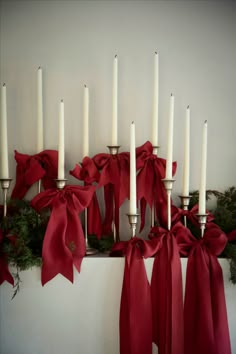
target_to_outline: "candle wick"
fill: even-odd
[[[206,125],[207,121],[206,119],[204,123],[205,123]]]
[[[173,96],[172,92],[171,95],[172,96]]]
[[[134,124],[134,122],[133,120],[131,124]]]
[[[41,68],[41,66],[39,66],[38,69],[39,71]]]
[[[156,56],[157,55],[157,51],[155,51]]]
[[[61,99],[62,104],[63,103],[63,99]]]
[[[115,58],[117,58],[117,54],[116,53]]]
[[[187,108],[188,109],[191,107],[188,105]]]
[[[87,87],[85,83],[84,85],[85,89]]]
[[[5,82],[4,84],[3,82],[3,86],[6,86]]]

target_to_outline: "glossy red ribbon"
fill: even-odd
[[[216,258],[223,250],[227,242],[227,238],[217,225],[210,223],[207,226],[204,237],[198,240],[189,234],[191,233],[180,235],[177,239],[182,254],[189,254],[187,267],[184,311],[185,329],[185,354],[231,354],[230,341],[225,299],[223,278],[221,266]]]
[[[185,229],[181,223],[176,223],[170,231],[159,227],[154,227],[151,232],[159,241],[161,243],[161,247],[154,260],[151,283],[152,306],[153,320],[153,340],[158,347],[158,354],[184,354],[184,338],[183,305],[182,273],[178,246],[176,240],[176,234],[185,232]]]
[[[36,182],[42,179],[42,182],[44,189],[53,188],[56,186],[54,181],[57,177],[58,152],[54,150],[46,150],[31,156],[26,154],[22,154],[15,151],[15,159],[17,163],[16,172],[16,183],[12,193],[11,198],[16,199],[22,199],[25,195],[31,186]]]
[[[2,243],[4,238],[4,234],[2,230],[0,228],[0,286],[5,280],[13,286],[14,286],[14,280],[9,270],[7,260],[6,254],[3,253],[2,248]]]
[[[95,190],[95,186],[88,186],[84,187],[78,186],[65,186],[63,190],[49,189],[39,194],[32,200],[31,204],[39,213],[42,208],[51,208],[51,213],[44,239],[42,253],[42,286],[60,273],[73,283],[73,263],[79,272],[80,272],[81,263],[86,251],[84,235],[80,220],[79,215],[90,203]]]
[[[70,173],[71,175],[80,180],[84,181],[85,185],[88,186],[95,182],[98,183],[100,178],[100,174],[97,169],[95,165],[93,160],[88,157],[85,157],[82,162],[81,166],[77,164],[74,169]],[[88,233],[96,235],[99,240],[102,233],[102,223],[100,211],[96,193],[94,193],[91,201],[87,208],[88,212]]]
[[[120,309],[120,354],[152,354],[152,316],[151,301],[150,286],[148,281],[145,267],[143,257],[146,258],[151,256],[158,251],[159,247],[157,240],[145,241],[142,239],[135,237],[128,241],[116,243],[113,247],[113,252],[122,252],[125,256],[125,265],[123,282]]]
[[[159,220],[161,210],[161,206],[166,200],[166,193],[162,179],[165,178],[166,160],[160,158],[155,154],[153,154],[153,145],[148,141],[141,146],[137,148],[137,170],[140,170],[137,177],[137,196],[140,201],[141,221],[140,230],[141,232],[145,224],[145,219],[146,205],[149,204],[150,208],[155,205],[155,210],[157,219]],[[173,175],[175,174],[177,165],[174,161],[172,171]]]
[[[103,226],[103,230],[104,234],[108,234],[112,232],[113,210],[114,208],[114,218],[116,230],[117,235],[119,235],[119,209],[125,200],[125,199],[129,197],[129,153],[124,152],[115,155],[102,153],[94,156],[93,160],[97,168],[101,170],[101,174],[99,183],[99,187],[104,186],[104,199],[106,208],[104,221]]]

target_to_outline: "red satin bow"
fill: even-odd
[[[103,225],[103,230],[104,234],[108,234],[112,232],[113,210],[114,209],[115,217],[114,216],[115,221],[116,231],[117,235],[119,235],[119,209],[125,200],[129,195],[129,153],[124,152],[114,155],[101,153],[94,156],[93,160],[98,169],[102,170],[99,183],[99,187],[104,186],[104,197],[106,209],[105,213],[105,217]],[[113,201],[114,203],[114,208],[113,207]]]
[[[66,186],[63,190],[49,189],[39,194],[32,200],[31,204],[38,212],[42,209],[47,207],[51,209],[51,214],[43,242],[42,259],[42,286],[44,284],[60,273],[73,283],[73,263],[79,272],[80,272],[81,263],[86,251],[85,246],[85,241],[83,231],[78,214],[82,212],[89,204],[92,198],[95,188],[94,186],[80,187],[82,186]]]
[[[183,311],[182,273],[178,247],[176,240],[176,234],[185,232],[185,229],[180,222],[175,224],[170,231],[168,231],[162,228],[154,227],[151,231],[159,240],[162,245],[154,260],[151,283],[152,304],[153,318],[153,340],[158,347],[158,354],[184,354],[184,334]],[[191,350],[188,354],[192,353]]]
[[[3,231],[0,228],[0,286],[5,280],[13,286],[14,286],[14,280],[9,270],[7,262],[6,256],[2,251],[2,244],[4,237]]]
[[[137,182],[138,200],[140,200],[141,218],[140,233],[145,225],[145,219],[146,205],[149,204],[150,208],[155,205],[156,216],[158,220],[160,215],[161,210],[161,206],[166,200],[166,193],[162,179],[165,177],[166,160],[158,157],[153,153],[153,145],[148,141],[141,146],[137,148],[137,169],[140,169],[139,173],[137,177]],[[173,175],[175,174],[177,165],[175,161],[173,164]]]
[[[71,175],[80,180],[84,181],[85,185],[90,185],[94,182],[99,182],[100,175],[92,159],[85,157],[82,162],[82,166],[76,165],[74,169],[70,173]],[[99,240],[102,233],[102,224],[99,206],[96,194],[95,192],[91,201],[88,207],[88,233],[96,235]]]
[[[129,241],[116,243],[113,247],[113,252],[118,252],[122,251],[125,256],[125,265],[120,308],[120,354],[152,354],[152,320],[151,303],[150,286],[148,281],[145,267],[143,257],[146,258],[151,256],[158,251],[159,245],[156,240],[146,241],[136,237],[134,237]]]
[[[57,178],[57,174],[58,152],[54,150],[46,150],[31,156],[26,154],[22,154],[15,151],[15,159],[17,163],[16,172],[16,183],[11,196],[14,199],[22,199],[26,193],[33,184],[41,179],[43,184],[44,189],[52,188],[56,187],[54,179]]]
[[[189,254],[187,267],[184,311],[185,327],[185,354],[231,354],[229,333],[223,282],[222,270],[216,256],[222,252],[227,242],[226,236],[217,225],[210,223],[207,226],[204,237],[198,240],[189,234],[191,233],[181,235],[177,240],[182,254]]]

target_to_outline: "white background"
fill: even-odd
[[[159,126],[160,156],[166,158],[166,132],[169,107],[169,97],[172,92],[175,96],[174,157],[179,163],[174,188],[174,197],[181,193],[183,148],[183,132],[186,106],[191,105],[191,172],[190,189],[198,188],[199,180],[201,132],[204,120],[208,119],[208,155],[207,188],[222,190],[236,183],[236,159],[235,136],[236,127],[235,110],[236,55],[235,44],[235,3],[231,1],[1,1],[0,34],[0,84],[6,83],[8,100],[8,133],[11,177],[15,178],[14,148],[20,152],[32,154],[36,152],[36,87],[37,69],[40,64],[43,69],[45,149],[57,149],[58,121],[58,107],[61,97],[65,103],[65,113],[66,175],[72,184],[78,182],[67,173],[82,159],[82,107],[83,87],[86,83],[90,90],[90,155],[107,151],[106,146],[111,143],[112,64],[114,55],[118,53],[119,63],[119,143],[123,152],[129,150],[129,124],[134,119],[136,126],[136,142],[139,146],[151,138],[152,101],[153,89],[153,58],[155,50],[159,52],[160,62],[160,122]],[[10,295],[3,295],[1,299],[1,339],[3,354],[58,354],[89,353],[102,353],[113,354],[114,342],[118,344],[116,314],[111,311],[117,311],[122,273],[121,265],[114,275],[118,277],[116,286],[97,266],[90,270],[89,278],[84,278],[85,288],[80,284],[64,289],[64,279],[47,297],[47,289],[41,289],[38,278],[35,290],[34,276],[24,283],[26,287],[15,302],[6,302]],[[87,305],[97,300],[96,308],[101,312],[98,316],[88,318],[89,323],[83,327],[84,319],[77,308]],[[121,230],[123,239],[129,236],[126,204],[121,210]],[[234,286],[227,301],[233,306],[236,291]],[[90,326],[100,328],[97,335],[90,333]],[[230,325],[236,343],[235,323]],[[36,191],[33,187],[27,198],[33,196]],[[78,337],[84,343],[79,351]],[[113,303],[109,303],[106,296],[110,293]],[[43,343],[48,346],[46,352],[42,353]],[[106,269],[106,263],[100,260],[102,269]],[[62,310],[61,314],[57,311],[60,303]],[[229,311],[232,317],[235,307]],[[99,286],[98,297],[94,296]],[[87,349],[91,343],[93,350]],[[114,336],[110,344],[109,337]],[[55,285],[48,284],[49,289]],[[28,324],[21,320],[26,318]],[[94,297],[90,298],[90,291]]]

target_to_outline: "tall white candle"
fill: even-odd
[[[185,130],[184,141],[184,154],[183,173],[183,184],[182,195],[185,196],[189,196],[189,181],[190,161],[190,109],[188,105],[186,112]]]
[[[118,113],[118,60],[117,55],[115,55],[113,65],[113,81],[112,100],[112,146],[117,146],[118,142],[118,119],[117,121]]]
[[[83,110],[83,157],[88,156],[89,154],[89,90],[87,86],[85,84],[84,89]]]
[[[39,152],[43,151],[43,147],[44,143],[43,138],[43,98],[42,79],[42,68],[40,67],[38,68],[37,77],[37,152]]]
[[[65,174],[64,169],[64,158],[65,154],[64,143],[64,104],[63,100],[60,101],[59,112],[59,133],[58,152],[58,179],[64,179]]]
[[[4,83],[2,87],[1,103],[1,107],[0,128],[0,150],[1,148],[0,154],[1,158],[0,173],[0,177],[3,178],[9,178],[8,154],[8,146],[7,125],[7,103],[6,86]]]
[[[158,146],[158,118],[159,98],[159,57],[157,52],[155,52],[154,61],[154,81],[153,100],[153,111],[152,130],[152,142],[153,146]]]
[[[199,214],[205,214],[206,212],[206,177],[207,157],[207,121],[204,122],[202,137],[202,145],[201,164],[201,174],[200,179],[199,198]]]
[[[171,93],[170,99],[170,103],[169,122],[168,126],[167,145],[167,150],[166,169],[166,179],[172,179],[172,172],[173,152],[173,135],[174,115],[174,97]]]
[[[136,194],[136,159],[135,140],[135,126],[134,122],[131,123],[130,132],[130,214],[135,214],[137,213]]]

